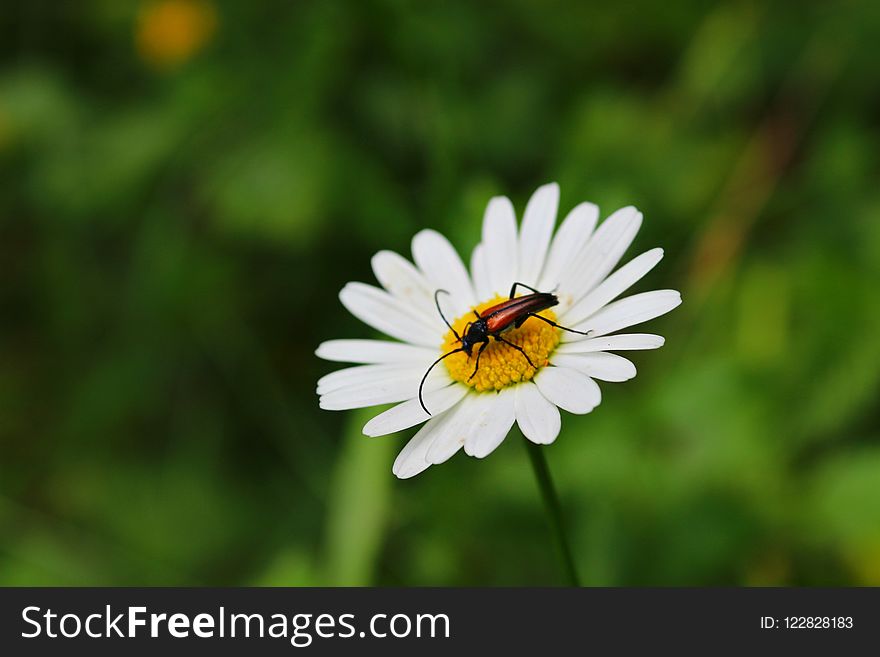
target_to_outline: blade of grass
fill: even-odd
[[[391,465],[396,442],[391,435],[371,440],[362,434],[361,430],[366,421],[377,412],[372,409],[364,409],[350,414],[333,476],[327,513],[326,558],[326,584],[341,586],[364,586],[372,584],[389,512],[392,482]]]

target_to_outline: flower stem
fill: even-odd
[[[562,519],[561,508],[542,447],[524,438],[525,444],[543,501],[550,525],[554,534],[562,563],[569,585],[576,587],[580,585],[571,550],[566,536]]]

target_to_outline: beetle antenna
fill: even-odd
[[[450,294],[447,290],[443,289],[437,289],[434,294],[435,305],[443,321],[447,326],[451,330],[455,336],[458,342],[461,342],[461,338],[454,328],[452,326],[445,317],[440,307],[439,302],[439,294],[442,293],[449,295]]]
[[[421,407],[423,408],[428,415],[432,415],[428,410],[423,400],[423,395],[422,393],[423,387],[428,376],[432,369],[440,362],[444,359],[453,354],[464,351],[464,347],[460,347],[444,354],[432,363],[421,379],[418,396]]]

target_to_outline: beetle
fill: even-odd
[[[476,310],[472,310],[477,320],[467,323],[460,336],[442,313],[439,303],[439,295],[448,291],[441,289],[436,290],[434,296],[435,304],[442,320],[452,332],[461,346],[446,353],[432,363],[422,378],[419,387],[419,402],[427,414],[431,415],[423,400],[423,387],[428,376],[434,367],[444,359],[456,353],[465,352],[470,359],[474,349],[479,343],[474,371],[468,379],[469,382],[476,374],[479,368],[480,357],[490,342],[490,338],[508,345],[520,352],[532,368],[537,369],[522,347],[504,338],[502,334],[511,329],[521,327],[526,320],[533,317],[545,322],[558,329],[585,336],[590,334],[562,326],[543,316],[535,314],[559,304],[558,296],[550,292],[541,292],[521,282],[514,282],[507,300],[486,309],[481,314]],[[515,297],[518,286],[529,290],[531,294]]]

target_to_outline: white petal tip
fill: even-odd
[[[427,228],[419,231],[413,236],[413,241],[423,239],[429,236],[434,234],[436,231]]]
[[[404,480],[412,478],[419,474],[428,468],[432,464],[425,463],[424,467],[417,467],[413,468],[411,464],[405,467],[394,467],[391,472],[399,479]]]
[[[338,294],[338,297],[342,304],[348,309],[347,299],[349,299],[352,292],[352,283],[348,281]]]
[[[363,408],[366,406],[356,403],[351,403],[351,400],[347,401],[336,399],[328,401],[322,396],[319,400],[319,408],[323,410],[332,411],[340,411],[351,410],[359,408]]]
[[[466,443],[464,446],[464,451],[468,456],[479,459],[485,458],[490,452],[481,447]]]
[[[506,196],[500,195],[491,198],[488,203],[485,211],[484,226],[485,231],[485,220],[496,221],[498,216],[506,217],[515,216],[512,201]]]
[[[371,438],[378,437],[389,434],[376,429],[370,426],[369,421],[362,429],[362,433],[363,435]]]
[[[571,212],[574,213],[578,220],[584,220],[592,218],[597,218],[600,212],[600,209],[598,205],[591,202],[585,201],[578,204]]]
[[[375,269],[376,263],[387,256],[391,252],[387,250],[380,250],[371,257],[371,263]]]
[[[422,229],[414,235],[411,241],[411,249],[414,255],[423,248],[430,249],[428,245],[435,241],[439,237],[443,238],[434,229]]]

